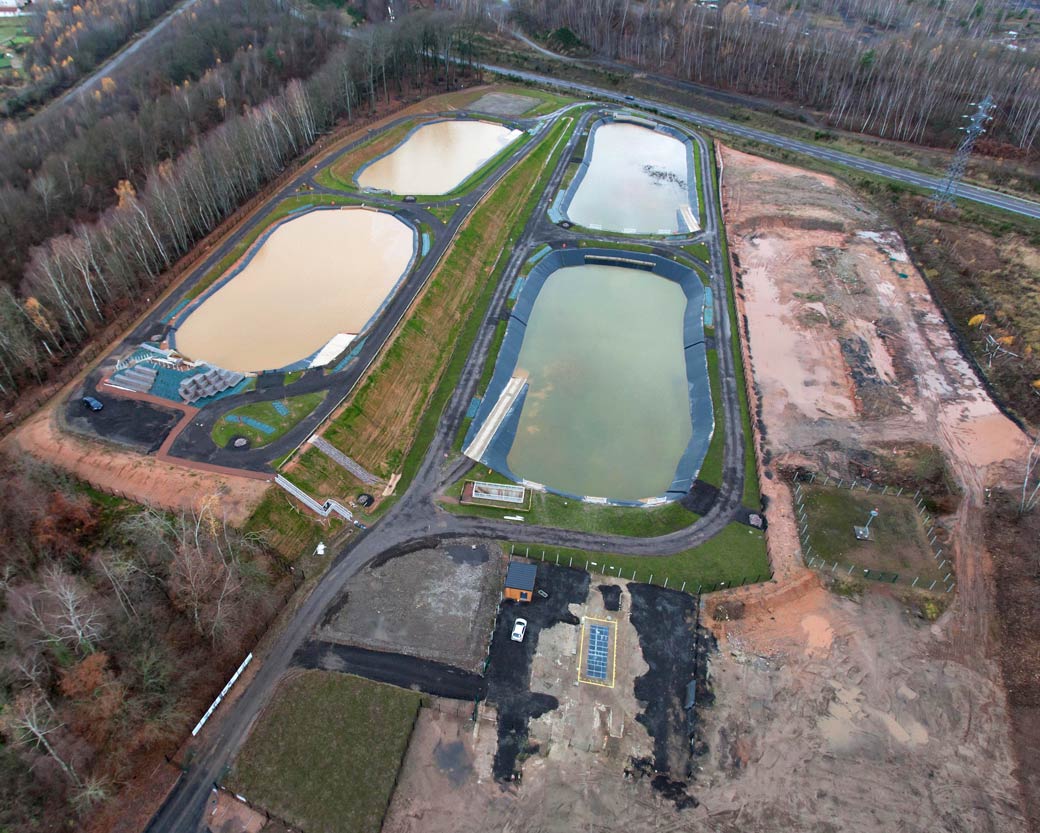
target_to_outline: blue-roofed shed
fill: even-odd
[[[510,562],[507,571],[504,594],[505,598],[523,602],[530,602],[534,592],[537,569],[535,565],[521,562]]]

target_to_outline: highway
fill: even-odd
[[[804,141],[737,124],[729,121],[651,99],[630,96],[594,86],[511,68],[489,64],[477,64],[485,71],[515,78],[568,92],[655,111],[719,133],[729,134],[899,182],[932,191],[943,180],[939,177],[867,159]],[[977,186],[961,183],[956,190],[956,195],[961,198],[1034,219],[1040,219],[1040,203]]]

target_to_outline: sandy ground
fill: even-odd
[[[63,406],[63,397],[58,396],[4,441],[1,448],[10,453],[26,453],[69,471],[103,491],[122,495],[134,501],[174,510],[189,510],[216,496],[229,522],[239,525],[247,519],[270,485],[266,480],[238,477],[170,464],[154,457],[135,453],[113,445],[89,440],[60,430],[56,424],[55,408]]]
[[[207,826],[210,833],[259,833],[263,828],[266,822],[265,815],[255,810],[248,805],[236,799],[232,794],[222,791],[215,791],[210,803],[207,821]]]
[[[769,463],[804,462],[842,474],[847,453],[856,449],[883,450],[895,442],[938,444],[964,493],[958,512],[948,520],[958,585],[949,613],[928,628],[911,619],[898,599],[873,586],[857,605],[804,580],[788,489],[767,470],[762,489],[769,498],[769,545],[779,573],[798,588],[754,608],[753,614],[722,631],[721,658],[713,664],[718,705],[703,714],[710,748],[703,801],[753,830],[812,829],[863,830],[1024,830],[1007,727],[1006,701],[992,650],[992,605],[980,510],[987,485],[1005,481],[1015,460],[1024,458],[1025,438],[996,408],[959,352],[921,277],[909,262],[901,241],[867,205],[833,179],[728,150],[723,152],[725,216],[743,286],[741,306],[748,319],[751,363]]]
[[[1005,726],[1004,694],[998,682],[947,656],[951,641],[943,624],[912,623],[899,600],[885,593],[867,592],[859,603],[837,597],[813,579],[795,596],[762,605],[742,620],[718,625],[722,654],[710,664],[716,704],[702,712],[703,732],[710,751],[702,760],[696,791],[713,831],[841,830],[846,831],[1024,831]]]

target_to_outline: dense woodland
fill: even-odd
[[[33,40],[24,53],[25,69],[29,83],[0,101],[0,114],[11,116],[25,112],[74,84],[122,46],[136,33],[172,7],[176,0],[86,0],[68,4],[50,3],[44,1],[32,6],[34,13],[28,20],[28,31]]]
[[[193,514],[171,515],[87,493],[60,472],[32,462],[0,459],[0,537],[5,542],[0,563],[0,829],[11,833],[80,828],[144,764],[150,767],[174,750],[273,615],[289,584],[283,572],[267,554],[262,540],[236,532],[224,523],[216,497]]]
[[[201,0],[189,21],[170,25],[181,32],[148,59],[151,70],[129,83],[113,79],[106,93],[90,102],[10,126],[0,141],[0,398],[13,398],[23,386],[42,380],[100,326],[154,283],[160,274],[269,181],[340,118],[352,119],[382,99],[420,89],[436,74],[450,82],[458,70],[453,61],[464,41],[458,20],[446,14],[414,13],[392,27],[378,27],[346,42],[328,17],[289,14],[274,0]]]
[[[962,114],[989,93],[998,101],[990,136],[1020,150],[1036,149],[1040,130],[1040,72],[1035,46],[1026,51],[1007,33],[1038,25],[1029,4],[1014,2],[867,0],[767,0],[755,3],[739,0],[699,3],[681,0],[520,0],[513,5],[521,23],[534,32],[551,32],[565,27],[595,51],[648,69],[724,89],[798,103],[820,111],[835,126],[908,142],[955,145]]]

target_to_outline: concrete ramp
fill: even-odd
[[[477,462],[481,461],[496,433],[518,397],[528,384],[528,379],[526,374],[511,377],[501,393],[495,405],[471,442],[464,450],[464,455]]]

